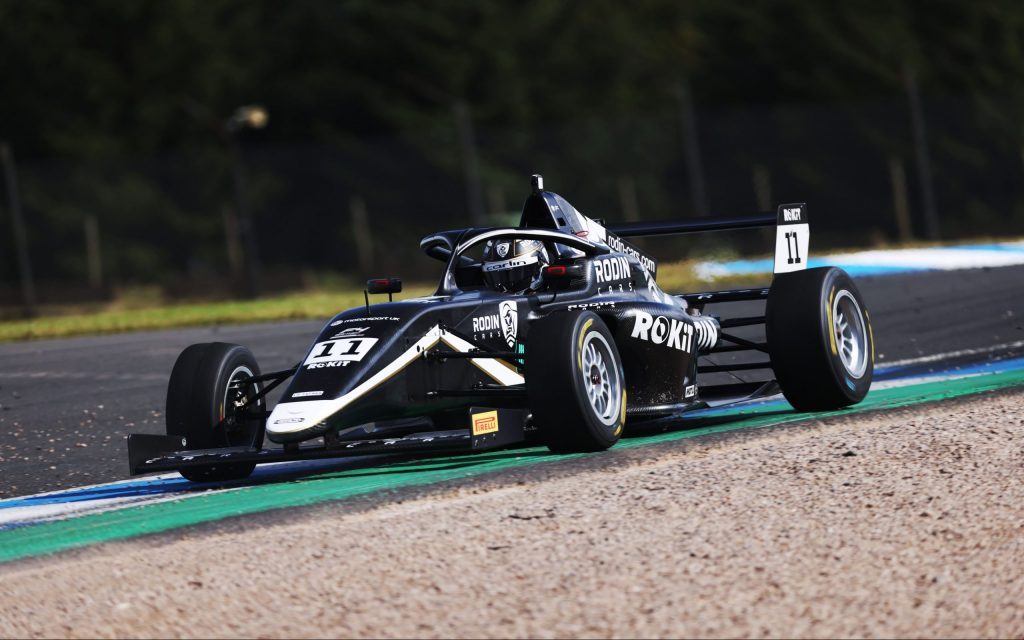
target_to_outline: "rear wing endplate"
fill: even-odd
[[[809,224],[806,203],[794,203],[780,205],[775,213],[765,212],[751,215],[676,221],[615,224],[606,226],[609,236],[634,237],[724,231],[776,226],[774,273],[786,273],[806,268],[809,243]]]

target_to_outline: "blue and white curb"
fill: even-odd
[[[189,482],[175,472],[140,478],[15,498],[0,500],[0,531],[147,504],[189,499],[215,492],[235,491],[258,482],[280,482],[289,476],[337,470],[354,465],[367,465],[368,457],[276,463],[258,467],[250,479],[238,482],[197,484]],[[872,385],[873,390],[1012,371],[1024,370],[1024,357],[1018,355],[1024,346],[1024,341],[990,347],[939,354],[880,364],[875,369],[875,380]],[[738,407],[789,406],[780,395],[727,406],[696,411],[687,414],[691,418],[705,418],[734,413]],[[974,360],[959,365],[950,363],[949,359],[987,355],[981,362]]]
[[[1013,242],[914,249],[875,250],[841,254],[832,254],[808,260],[808,267],[833,266],[840,267],[854,276],[881,275],[922,271],[967,269],[1024,265],[1024,241]],[[695,269],[696,275],[703,279],[740,275],[772,273],[774,260],[767,259],[721,262],[706,261],[698,264]]]

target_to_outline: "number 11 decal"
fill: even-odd
[[[797,238],[797,234],[796,230],[791,232],[786,232],[785,235],[787,242],[787,249],[789,254],[788,261],[789,264],[799,264],[802,262],[799,251],[799,246]]]

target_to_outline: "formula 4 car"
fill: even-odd
[[[517,228],[470,228],[436,233],[421,240],[421,250],[446,265],[434,295],[391,302],[402,281],[390,278],[368,281],[365,306],[341,312],[326,323],[301,361],[288,370],[263,374],[247,347],[222,343],[197,344],[184,349],[172,369],[167,396],[166,435],[132,434],[128,440],[131,473],[176,470],[194,482],[248,477],[257,463],[366,454],[480,451],[534,439],[556,452],[600,451],[615,445],[627,425],[780,392],[799,411],[830,410],[857,403],[865,397],[872,380],[874,349],[868,312],[852,279],[839,268],[805,269],[810,236],[806,204],[782,204],[776,212],[738,217],[611,225],[585,216],[535,177]],[[776,226],[774,276],[770,288],[667,295],[656,282],[658,262],[623,238],[749,228]],[[704,312],[706,305],[765,300],[763,315],[724,318]],[[705,375],[759,369],[771,374],[770,380],[701,384]],[[708,356],[742,351],[761,355],[756,361],[706,364]],[[764,325],[764,340],[739,337],[734,328]],[[273,411],[267,411],[267,393],[289,381]],[[369,294],[385,294],[390,302],[370,305]],[[265,437],[281,447],[263,448]]]

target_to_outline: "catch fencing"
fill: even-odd
[[[387,137],[350,135],[341,141],[282,146],[242,139],[235,151],[216,143],[155,158],[20,159],[15,148],[7,167],[19,190],[13,195],[6,180],[0,216],[0,305],[20,305],[24,294],[24,257],[39,302],[67,302],[107,296],[116,287],[157,284],[172,295],[240,295],[254,273],[260,292],[304,285],[314,273],[343,273],[356,282],[365,277],[397,275],[416,281],[432,280],[441,266],[419,254],[418,238],[437,229],[516,222],[532,173],[544,173],[546,187],[561,194],[589,216],[611,220],[648,220],[755,213],[785,202],[808,202],[816,249],[1024,234],[1024,169],[1019,131],[989,116],[971,97],[926,97],[917,121],[907,100],[896,98],[841,105],[786,104],[729,109],[681,105],[672,111],[588,118],[530,128],[497,127],[476,121],[471,109],[457,106],[430,128]],[[768,251],[762,234],[657,240],[662,259]],[[19,242],[14,208],[20,204],[24,242]],[[243,231],[250,221],[251,243]]]

